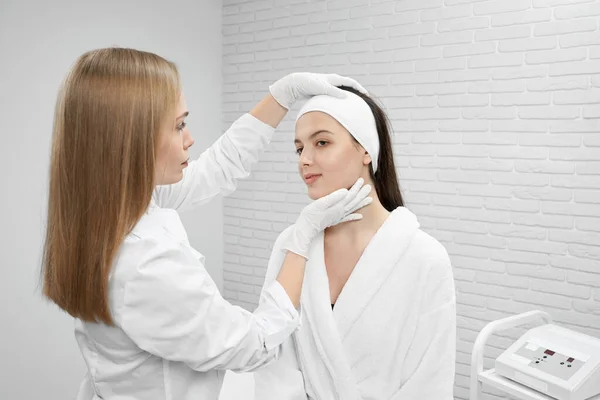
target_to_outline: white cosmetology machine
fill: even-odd
[[[519,399],[528,400],[600,400],[600,339],[586,335],[552,324],[551,317],[545,311],[532,311],[494,321],[485,326],[476,339],[472,352],[470,386],[470,400],[481,400],[482,385],[485,384]],[[540,317],[547,323],[529,330],[495,360],[495,368],[483,371],[483,352],[487,339],[494,333],[534,322]]]

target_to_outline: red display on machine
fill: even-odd
[[[555,354],[555,352],[551,350],[547,349],[544,353],[549,355],[551,356]]]
[[[570,363],[574,361],[574,358],[571,357],[567,359],[567,363],[568,362]]]

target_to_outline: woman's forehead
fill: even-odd
[[[178,115],[185,111],[187,111],[187,104],[185,96],[182,91],[179,99],[177,109]]]

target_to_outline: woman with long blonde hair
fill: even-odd
[[[345,84],[364,90],[356,81],[333,74],[292,73],[269,86],[269,94],[251,111],[241,116],[219,139],[196,160],[189,161],[188,150],[194,142],[186,125],[187,109],[176,65],[155,54],[132,49],[108,48],[86,52],[76,62],[62,86],[57,101],[53,133],[47,226],[42,273],[44,295],[75,318],[75,335],[89,371],[78,393],[78,400],[120,399],[168,400],[217,399],[225,370],[252,371],[278,358],[282,342],[299,327],[298,308],[309,244],[326,227],[362,218],[354,212],[370,203],[370,187],[359,179],[350,189],[341,189],[308,205],[299,215],[294,231],[282,246],[286,258],[275,282],[262,293],[258,308],[253,314],[224,300],[203,265],[204,257],[191,247],[177,211],[199,206],[217,195],[232,193],[238,179],[246,177],[280,122],[295,100],[324,93],[343,98],[346,94],[335,86]]]

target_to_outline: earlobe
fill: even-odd
[[[363,159],[363,163],[365,166],[372,162],[372,160],[369,154],[365,154],[365,155]]]

